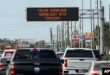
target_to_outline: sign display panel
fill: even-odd
[[[27,21],[78,21],[79,17],[79,11],[78,7],[70,7],[72,8],[68,7],[70,8],[66,8],[62,7],[64,8],[27,8]]]

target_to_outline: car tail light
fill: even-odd
[[[63,72],[62,68],[62,65],[59,65],[58,70],[58,75],[62,75],[62,70]]]
[[[35,48],[37,47],[33,48],[32,50],[33,52],[37,52],[39,50]]]
[[[1,64],[0,62],[0,70],[2,70],[3,66],[2,62]]]
[[[90,75],[99,75],[101,74],[95,72]]]
[[[64,62],[64,67],[67,67],[68,63],[67,65],[67,59],[65,59]]]
[[[15,66],[14,61],[11,65],[10,70],[10,75],[15,75]]]

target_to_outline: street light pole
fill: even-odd
[[[82,36],[81,34],[82,40],[81,46],[83,49],[83,43],[84,45],[83,40],[84,40],[83,33],[83,0],[82,1]]]
[[[69,32],[69,21],[67,21],[67,47],[70,47],[70,38],[69,35],[70,37]]]
[[[91,19],[90,17],[91,25],[91,48],[93,48],[93,43],[92,32],[92,0],[90,0],[90,15]]]
[[[99,26],[100,28],[99,23],[99,0],[97,0],[97,24],[98,28],[97,32],[98,30],[97,37],[98,40],[97,49],[101,48],[100,47],[100,42],[99,37],[100,39],[99,35],[100,37],[100,31]]]

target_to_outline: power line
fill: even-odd
[[[24,25],[20,26],[10,27],[4,28],[6,27],[0,27],[1,28],[0,31],[9,30],[18,30],[20,27],[20,29],[22,28],[26,28],[30,27],[28,28],[32,27],[32,28],[36,26],[33,26],[33,24],[29,24],[29,26],[27,23],[25,27]],[[34,25],[35,25],[36,24],[34,24]],[[15,27],[16,27],[16,28],[15,29]],[[8,28],[8,29],[7,30],[7,28]]]
[[[26,24],[25,22],[21,22],[23,23],[18,23],[6,24],[1,24],[0,27],[2,27],[3,25],[3,27],[8,25],[12,25],[10,26],[15,25]]]

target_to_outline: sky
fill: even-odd
[[[33,22],[28,22],[26,19],[26,9],[29,7],[37,7],[35,8],[40,7],[79,7],[79,9],[81,9],[82,0],[0,0],[0,38],[17,39],[29,39],[44,40],[49,41],[50,39],[50,28],[54,29],[53,30],[54,35],[56,35],[56,31],[57,25],[61,25],[62,24],[61,20],[60,22],[48,21],[44,22],[44,21],[37,22],[39,21]],[[105,8],[105,17],[108,22],[109,20],[109,16],[108,18],[109,14],[108,10],[109,8],[110,0],[102,0],[102,4]],[[88,9],[90,8],[89,6],[90,0],[83,0],[84,2],[84,9]],[[89,22],[86,21],[84,25],[84,28],[85,32],[90,30],[90,27]],[[92,0],[92,6],[93,6],[92,8],[96,8],[96,0]]]

